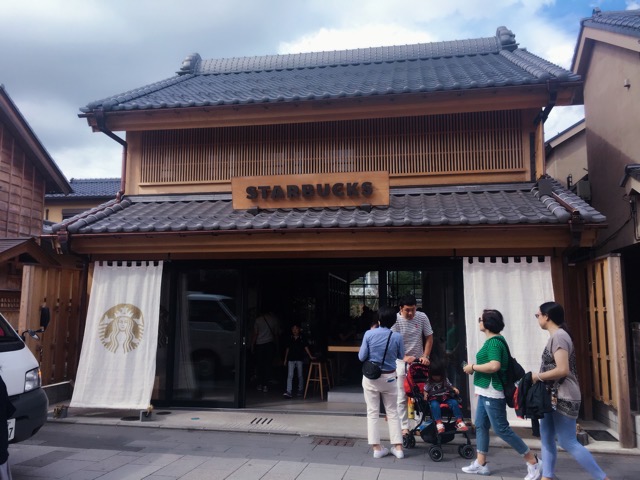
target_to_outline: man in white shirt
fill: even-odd
[[[407,398],[404,386],[408,364],[418,360],[425,365],[430,365],[430,355],[433,344],[433,331],[427,315],[417,310],[417,302],[414,295],[405,295],[400,299],[397,319],[391,330],[400,333],[403,337],[405,349],[405,355],[403,359],[396,362],[398,379],[397,383],[398,389],[398,411],[401,421],[403,435],[408,434],[409,430],[407,403]]]

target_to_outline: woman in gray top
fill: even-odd
[[[576,440],[576,421],[581,401],[580,391],[577,377],[576,356],[572,338],[565,328],[564,311],[560,304],[553,302],[547,302],[540,305],[539,310],[535,315],[541,328],[549,332],[550,336],[542,355],[542,361],[539,373],[533,375],[533,382],[544,381],[551,393],[553,412],[544,416],[540,421],[540,429],[542,449],[542,480],[553,480],[557,456],[556,435],[559,444],[565,450],[596,480],[609,479],[595,461],[589,451]]]
[[[381,458],[389,454],[389,449],[381,446],[379,428],[378,424],[380,419],[380,399],[382,399],[386,413],[390,439],[392,446],[391,453],[398,459],[403,458],[401,421],[398,414],[397,397],[397,390],[396,359],[402,359],[405,353],[403,339],[399,333],[391,332],[390,327],[394,324],[396,317],[396,311],[389,307],[380,307],[378,314],[380,327],[371,329],[365,333],[359,352],[359,358],[362,362],[369,360],[381,365],[382,375],[378,378],[373,380],[363,376],[362,381],[363,390],[367,408],[367,419],[368,443],[372,445],[374,458]]]

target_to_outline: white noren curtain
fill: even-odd
[[[152,262],[128,265],[109,265],[96,262],[82,348],[71,405],[77,407],[126,409],[146,409],[150,403],[155,374],[159,318],[162,271],[162,261],[157,266]]]

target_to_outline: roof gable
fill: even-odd
[[[581,27],[573,57],[571,69],[581,75],[585,75],[589,64],[593,47],[592,44],[596,41],[606,42],[619,47],[629,49],[640,53],[640,13],[640,9],[632,10],[603,12],[599,8],[595,8],[591,17],[581,20]]]
[[[589,27],[601,30],[609,31],[640,38],[640,9],[632,10],[603,12],[599,8],[595,8],[591,17],[583,19],[581,22],[582,27]]]
[[[37,137],[26,120],[11,99],[2,84],[0,84],[0,122],[5,123],[21,145],[37,169],[45,179],[47,192],[65,193],[69,193],[71,188],[65,177]]]

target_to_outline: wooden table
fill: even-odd
[[[328,345],[327,347],[327,351],[330,352],[347,352],[358,353],[360,348],[360,345],[352,344],[341,344],[337,345]]]

